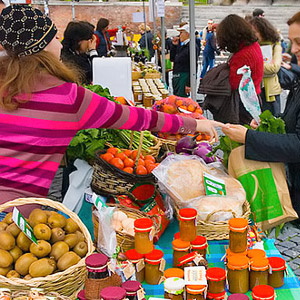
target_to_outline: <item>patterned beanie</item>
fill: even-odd
[[[51,20],[39,10],[27,5],[12,5],[2,10],[0,17],[0,43],[9,55],[15,55],[19,57],[31,55],[41,51],[48,45],[55,36],[57,32],[57,29]]]

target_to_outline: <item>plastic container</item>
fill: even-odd
[[[138,300],[137,293],[141,288],[141,283],[138,281],[125,281],[127,282],[123,282],[121,286],[126,292],[126,298],[130,300]]]
[[[77,295],[77,299],[82,300],[86,300],[85,295],[85,290],[83,289],[84,290],[80,290]]]
[[[233,218],[229,220],[229,231],[230,229],[229,236],[229,246],[230,250],[234,253],[241,253],[247,250],[247,242],[248,224],[248,220],[241,218]]]
[[[225,290],[224,292],[218,293],[216,294],[208,292],[206,298],[206,299],[221,300],[225,299],[226,295],[226,294]]]
[[[214,267],[206,270],[206,276],[208,284],[208,293],[213,294],[217,294],[217,295],[221,294],[226,291],[225,290],[226,272],[224,269],[216,267]]]
[[[144,281],[145,272],[144,255],[139,253],[134,249],[130,249],[125,252],[125,255],[130,262],[135,266],[135,269],[136,273],[135,273],[137,281],[142,282]]]
[[[126,298],[126,290],[120,287],[110,286],[111,287],[106,287],[101,290],[100,295],[100,299],[103,300],[121,300]]]
[[[206,289],[207,287],[203,285],[187,285],[186,288],[186,300],[203,300],[205,299],[205,295]]]
[[[255,257],[261,257],[265,258],[266,256],[266,252],[264,250],[260,249],[252,249],[247,251],[247,255],[249,258],[250,259],[254,258]]]
[[[227,263],[227,279],[229,287],[229,292],[232,293],[238,293],[243,294],[248,292],[249,288],[249,258],[245,256],[239,255],[236,255],[229,257]]]
[[[163,252],[161,250],[155,249],[153,251],[145,255],[145,281],[149,284],[153,285],[158,284],[160,280],[164,270],[161,270],[161,264],[163,256]]]
[[[181,240],[182,239],[176,239],[172,241],[173,251],[173,267],[177,267],[179,263],[179,259],[189,253],[190,246],[190,242]]]
[[[146,254],[151,252],[152,250],[153,252],[153,237],[151,233],[151,231],[153,227],[153,220],[146,218],[139,218],[141,219],[137,219],[134,221],[135,239],[135,249],[138,253],[142,254]]]
[[[205,258],[206,258],[206,255],[208,246],[207,239],[203,236],[197,236],[196,239],[191,242],[191,247],[192,251],[196,251]]]
[[[248,296],[244,294],[240,294],[236,293],[237,294],[232,294],[226,299],[229,300],[249,300],[249,297]]]
[[[175,277],[180,278],[184,278],[184,271],[182,269],[178,268],[170,268],[164,271],[164,277],[166,278]]]
[[[253,288],[251,295],[253,299],[254,300],[275,300],[275,292],[274,288],[268,285],[258,285]]]
[[[166,299],[179,300],[183,300],[184,298],[184,292],[185,282],[183,279],[176,277],[169,277],[171,278],[167,278],[164,282],[164,298]]]
[[[284,275],[286,268],[286,263],[284,259],[280,257],[269,257],[268,259],[269,261],[270,271],[268,275],[268,284],[274,288],[278,288],[282,286],[284,283]]]
[[[266,285],[269,283],[268,282],[269,260],[267,258],[257,257],[250,260],[250,289],[252,290],[255,286],[260,285]]]
[[[93,279],[103,279],[108,277],[109,275],[107,264],[108,264],[109,258],[105,255],[101,253],[96,253],[89,255],[85,260],[86,268],[88,272],[86,277]]]
[[[197,233],[196,225],[197,221],[196,216],[197,218],[197,210],[196,210],[192,208],[184,208],[179,210],[179,225],[180,239],[184,241],[188,241],[190,242],[196,239]]]

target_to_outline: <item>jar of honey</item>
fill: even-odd
[[[179,210],[179,227],[180,239],[184,241],[188,241],[190,242],[196,239],[197,234],[197,230],[196,225],[197,221],[196,216],[197,218],[197,210],[196,210],[192,208],[184,208]]]
[[[183,280],[184,276],[184,271],[182,269],[178,268],[169,268],[164,271],[164,277],[167,278],[173,277],[182,278]]]
[[[158,284],[164,271],[162,265],[163,253],[161,250],[155,249],[153,251],[145,255],[145,281],[149,284],[154,285]]]
[[[143,103],[143,94],[141,89],[134,89],[134,100],[136,104],[140,104]]]
[[[194,251],[180,258],[179,257],[179,262],[178,267],[185,269],[183,268],[187,267],[202,266],[204,266],[207,270],[208,266],[208,263],[204,257],[200,255],[199,254],[198,252]]]
[[[90,255],[85,259],[86,268],[88,272],[87,277],[93,279],[103,279],[108,277],[109,276],[108,267],[107,265],[109,260],[107,256],[101,253],[94,253]]]
[[[229,246],[230,250],[234,253],[239,253],[243,252],[247,250],[247,242],[248,224],[248,220],[241,218],[233,218],[229,220],[229,230],[230,228],[229,237]]]
[[[153,225],[153,220],[148,218],[139,218],[141,219],[137,219],[134,221],[135,239],[135,249],[138,253],[142,254],[146,254],[151,252],[152,250],[153,252],[153,237],[151,231],[152,233]]]
[[[206,298],[207,299],[217,300],[221,300],[225,299],[226,295],[226,291],[223,291],[223,292],[216,294],[208,292]]]
[[[100,299],[103,300],[122,300],[126,298],[126,290],[120,287],[114,286],[110,286],[102,289],[100,293]]]
[[[247,256],[247,251],[246,251],[239,253],[233,253],[228,247],[226,250],[226,261],[227,261],[229,257],[236,255],[238,255]]]
[[[284,259],[280,257],[269,257],[268,259],[269,261],[270,271],[268,275],[268,284],[274,288],[278,288],[282,286],[284,283],[284,275],[286,268],[286,263]]]
[[[229,300],[249,300],[249,297],[247,295],[243,294],[236,293],[238,294],[232,294],[226,299]]]
[[[191,242],[191,247],[192,251],[196,251],[205,258],[206,258],[206,254],[208,246],[207,241],[207,239],[203,236],[197,236],[196,239]]]
[[[86,300],[85,295],[85,290],[83,289],[84,290],[80,290],[77,295],[77,299],[80,300]]]
[[[135,272],[136,280],[140,282],[140,283],[144,281],[145,268],[144,259],[144,255],[139,253],[134,249],[130,249],[125,252],[125,255],[129,261],[133,264],[135,268]]]
[[[228,258],[227,263],[227,277],[229,288],[229,292],[232,293],[239,293],[243,294],[248,292],[249,288],[249,258],[245,256],[239,255],[233,255]]]
[[[173,251],[173,267],[177,267],[179,262],[179,258],[189,253],[190,246],[190,242],[181,240],[182,239],[176,239],[172,241]]]
[[[247,251],[247,255],[249,258],[250,259],[254,258],[255,257],[261,257],[265,258],[266,256],[266,252],[264,250],[260,249],[252,249]]]
[[[183,300],[184,298],[184,292],[185,282],[183,279],[175,277],[169,277],[171,278],[167,278],[164,282],[164,298],[166,299],[179,300]]]
[[[205,300],[205,296],[206,290],[207,287],[204,285],[187,285],[186,288],[186,300]]]
[[[274,288],[268,285],[258,285],[253,288],[251,295],[253,299],[254,300],[264,300],[266,299],[271,300],[275,300],[275,292]]]
[[[151,108],[153,105],[153,95],[150,93],[145,93],[143,97],[143,104],[145,108]]]
[[[256,257],[250,260],[250,289],[252,290],[255,286],[260,285],[267,285],[268,283],[269,259],[260,257]]]
[[[138,292],[142,287],[141,288],[141,283],[137,281],[127,281],[122,283],[121,287],[126,290],[126,298],[129,300],[138,300],[137,294]]]
[[[206,270],[206,276],[208,284],[208,293],[213,294],[220,294],[224,292],[226,292],[225,291],[226,271],[223,269],[218,267],[214,267]]]

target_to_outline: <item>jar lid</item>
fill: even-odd
[[[196,295],[196,294],[203,293],[205,291],[206,287],[206,285],[187,285],[186,288],[186,290],[188,293]]]
[[[236,293],[237,294],[232,294],[226,299],[229,300],[249,300],[249,297],[248,296],[244,294]]]
[[[181,266],[187,263],[192,261],[199,255],[198,252],[194,251],[194,252],[189,253],[183,256],[178,259],[178,266]]]
[[[269,260],[267,258],[259,257],[255,257],[250,260],[250,266],[251,270],[256,271],[264,271],[268,269],[269,267]]]
[[[252,249],[247,251],[247,255],[249,258],[260,257],[266,257],[266,252],[264,250],[260,249]]]
[[[182,220],[192,220],[196,218],[197,214],[197,210],[192,208],[184,208],[179,210],[179,219]]]
[[[132,260],[139,260],[143,258],[144,256],[144,255],[137,252],[136,249],[129,249],[131,250],[127,250],[125,253],[125,257],[126,255],[127,259]]]
[[[180,239],[176,239],[172,241],[172,245],[174,250],[181,251],[185,251],[189,250],[190,246],[190,242],[188,241],[184,241]]]
[[[163,251],[156,249],[153,250],[153,251],[147,254],[145,254],[145,260],[147,263],[155,265],[160,263],[160,262],[163,257]]]
[[[164,271],[164,277],[167,278],[174,277],[183,278],[184,276],[184,271],[182,269],[178,268],[169,268]]]
[[[107,265],[108,261],[109,260],[107,256],[101,253],[95,253],[90,255],[85,259],[85,263],[88,268],[98,268],[104,267]]]
[[[238,232],[244,232],[248,227],[248,220],[243,218],[233,218],[231,219],[230,219],[228,223],[229,223],[229,228],[231,231]]]
[[[132,293],[134,292],[136,293],[141,287],[141,283],[138,281],[127,281],[122,283],[121,287],[126,290],[126,292]]]
[[[153,220],[148,218],[139,218],[141,219],[136,219],[134,222],[134,227],[135,231],[140,232],[150,232],[153,226]]]
[[[227,267],[232,270],[241,270],[248,269],[249,267],[249,258],[245,256],[241,255],[234,255],[229,257],[228,258],[227,263]]]
[[[77,298],[80,300],[86,300],[85,295],[85,290],[84,289],[80,291],[79,291],[77,295]]]
[[[272,269],[272,271],[281,271],[286,269],[286,263],[284,259],[280,257],[270,257],[268,258],[270,266]]]
[[[206,249],[208,247],[207,240],[204,236],[197,236],[196,239],[191,242],[192,247],[196,249]]]
[[[126,291],[124,288],[113,286],[109,286],[111,287],[106,287],[101,290],[100,294],[100,298],[104,299],[105,300],[120,300],[125,298],[126,296]]]
[[[208,292],[207,295],[207,299],[221,300],[225,298],[226,292],[227,291],[224,291],[220,293],[212,293]]]
[[[178,232],[174,234],[174,239],[179,239],[180,237],[180,232]]]
[[[247,250],[243,252],[239,253],[235,253],[230,250],[230,248],[227,248],[226,251],[226,255],[229,257],[235,255],[241,255],[246,256],[247,254]]]
[[[224,269],[217,267],[213,267],[206,270],[206,277],[208,280],[215,281],[220,281],[225,279],[226,277],[226,271]]]
[[[169,277],[171,278],[167,278],[164,282],[164,288],[166,292],[173,294],[177,293],[176,292],[180,294],[183,293],[184,285],[185,287],[185,282],[182,278],[174,277]]]
[[[275,292],[274,288],[268,285],[260,285],[253,287],[252,292],[251,294],[254,299],[255,296],[255,299],[260,300],[270,300],[274,299],[275,293]]]

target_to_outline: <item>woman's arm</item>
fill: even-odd
[[[274,75],[272,74],[276,75],[280,68],[282,60],[282,48],[280,44],[276,44],[274,48],[272,60],[270,63],[264,63],[264,75]]]

